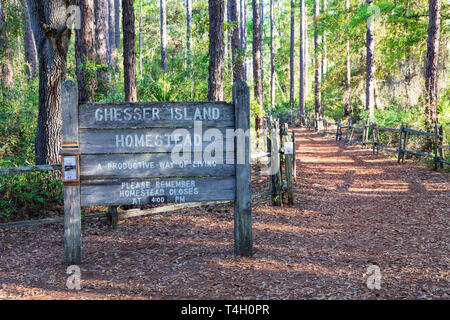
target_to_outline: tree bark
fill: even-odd
[[[79,101],[81,102],[92,101],[95,94],[95,87],[96,79],[90,77],[87,71],[87,65],[96,62],[95,34],[94,13],[94,0],[80,0],[81,22],[81,29],[75,31],[76,36],[75,43],[76,67],[77,80],[78,84]]]
[[[243,60],[243,73],[244,81],[247,81],[247,62],[246,58],[247,42],[247,1],[245,0],[240,0],[240,11],[241,33],[241,44]]]
[[[161,46],[161,66],[164,73],[167,71],[167,28],[166,23],[167,25],[166,18],[166,0],[160,0],[160,24]]]
[[[346,73],[345,84],[344,105],[344,117],[348,117],[350,113],[350,92],[351,70],[350,49],[350,41],[351,40],[347,39],[346,44]],[[346,0],[347,19],[349,16],[349,8],[350,8],[349,4],[350,0]]]
[[[252,50],[253,56],[253,66],[254,88],[254,95],[257,102],[262,109],[263,106],[263,102],[262,98],[263,94],[262,79],[262,57],[261,50],[262,52],[261,37],[261,13],[260,0],[252,0],[253,14],[253,46]]]
[[[367,22],[366,41],[366,108],[369,112],[369,119],[373,120],[374,116],[375,100],[374,96],[375,76],[374,51],[375,51],[374,34],[374,26],[372,21],[369,18]],[[366,0],[367,6],[371,6],[374,0]]]
[[[324,81],[326,77],[326,75],[328,71],[327,49],[327,38],[326,31],[324,30],[322,38],[322,44],[323,48],[322,59],[323,60],[322,67],[322,81]],[[325,13],[327,9],[327,0],[323,0],[323,13]]]
[[[133,0],[122,0],[122,7],[123,19],[122,23],[123,27],[123,47],[124,45],[123,54],[124,78],[125,100],[128,101],[137,101],[136,78],[136,61],[135,38],[136,38],[135,31],[135,16],[133,4]]]
[[[120,0],[114,0],[114,13],[115,29],[114,27],[115,33],[115,37],[114,35],[115,43],[115,48],[118,49],[119,49],[121,45],[120,30]]]
[[[113,0],[108,0],[108,64],[111,68],[114,64],[115,60],[115,1]]]
[[[228,65],[229,70],[233,70],[233,65],[232,46],[232,42],[233,30],[230,28],[227,29],[228,43],[228,47],[229,63],[229,67]],[[227,0],[227,23],[230,25],[232,21],[231,16],[231,10],[232,0]]]
[[[95,37],[96,41],[95,43],[96,51],[97,55],[96,60],[97,65],[102,65],[103,67],[99,68],[97,72],[97,88],[105,98],[107,96],[108,86],[108,76],[106,67],[108,64],[108,22],[109,18],[108,7],[108,0],[95,0]]]
[[[21,5],[23,6],[22,13],[22,17],[23,21],[22,23],[24,46],[24,50],[26,66],[26,73],[29,79],[33,79],[37,77],[37,51],[34,38],[33,32],[31,28],[30,15],[29,17],[28,7],[25,0],[21,0]]]
[[[294,61],[295,57],[295,21],[294,16],[295,4],[295,0],[291,0],[291,20],[290,41],[290,107],[292,111],[294,109],[295,91],[295,65]]]
[[[223,101],[223,78],[224,56],[224,4],[223,0],[209,0],[209,70],[208,93],[208,101]]]
[[[186,29],[186,49],[188,73],[188,76],[191,77],[191,49],[192,29],[192,4],[191,0],[186,0],[186,18],[187,22]]]
[[[5,92],[9,91],[13,88],[14,84],[14,74],[13,61],[12,59],[14,54],[12,46],[9,38],[7,33],[7,29],[5,23],[5,11],[0,0],[0,61],[1,83],[1,89]]]
[[[261,11],[260,0],[252,0],[253,18],[253,43],[252,47],[253,59],[253,67],[254,89],[254,96],[261,110],[263,109],[263,93],[262,78],[262,74],[261,33]],[[257,136],[257,146],[258,148],[259,136],[259,132],[261,128],[262,123],[261,118],[259,114],[255,114],[255,129]]]
[[[233,71],[233,82],[235,83],[240,80],[244,81],[244,77],[243,73],[244,69],[243,64],[243,53],[241,45],[241,33],[240,22],[239,17],[240,17],[238,0],[230,0],[230,7],[229,5],[230,13],[231,23],[235,25],[232,31],[232,49]]]
[[[270,86],[270,90],[271,108],[273,109],[275,105],[275,82],[274,84],[275,79],[274,56],[273,50],[274,44],[274,33],[273,12],[273,0],[270,0],[270,57],[271,65]]]
[[[434,128],[433,124],[438,123],[437,98],[438,96],[438,73],[439,51],[440,33],[441,11],[441,0],[429,0],[429,25],[428,30],[427,53],[427,59],[425,81],[426,100],[425,113],[425,121],[427,130],[431,133]]]
[[[305,33],[306,22],[305,24],[306,18],[305,20],[306,13],[305,0],[301,0],[300,3],[300,59],[299,63],[300,69],[299,95],[299,115],[300,123],[302,126],[306,125],[305,120],[305,103],[306,95],[305,97],[306,77],[306,59],[307,59],[305,54],[307,50],[305,40],[306,36]]]
[[[27,0],[32,28],[34,33],[39,60],[39,108],[37,130],[35,145],[36,165],[46,164],[59,163],[60,159],[59,152],[61,144],[62,134],[61,91],[61,87],[66,75],[66,64],[67,54],[71,32],[66,26],[67,18],[67,8],[71,3],[64,0],[49,0],[45,1],[35,0]]]
[[[264,67],[263,69],[264,61],[264,49],[263,51],[264,43],[264,1],[266,0],[260,0],[261,6],[261,17],[260,21],[261,41],[261,60],[260,58],[261,64],[261,87],[262,92],[261,101],[263,107],[264,105]]]
[[[142,54],[143,56],[142,39],[142,28],[143,16],[142,9],[143,11],[142,4],[142,0],[140,0],[140,4],[139,21],[139,71],[141,78],[143,75],[143,59]]]
[[[314,89],[315,103],[315,116],[320,118],[322,117],[321,94],[321,63],[320,56],[318,23],[319,17],[319,13],[320,9],[319,0],[315,0],[314,3],[314,50],[315,56],[314,54],[315,64],[315,85]],[[320,127],[316,127],[316,129],[320,130]],[[315,122],[318,124],[320,122]]]

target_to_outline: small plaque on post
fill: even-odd
[[[287,155],[293,155],[294,146],[293,148],[293,142],[285,142],[284,145],[284,153]]]
[[[62,157],[63,173],[63,182],[66,184],[77,184],[79,181],[79,156],[77,155],[66,155]]]

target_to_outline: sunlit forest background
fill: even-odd
[[[425,76],[427,49],[429,0],[417,0],[373,1],[377,8],[376,12],[368,12],[368,6],[362,0],[351,0],[349,11],[344,0],[328,0],[320,3],[327,5],[321,8],[316,32],[322,39],[319,52],[322,58],[322,77],[321,94],[323,116],[331,121],[344,119],[344,100],[347,55],[346,51],[347,39],[350,44],[351,77],[350,88],[350,118],[355,122],[368,118],[368,112],[365,107],[366,55],[366,25],[368,16],[373,15],[375,51],[375,122],[382,126],[397,127],[404,121],[416,129],[424,129],[425,117]],[[160,20],[160,0],[134,1],[136,37],[137,100],[142,101],[176,101],[207,100],[209,70],[209,23],[208,0],[192,0],[192,33],[189,65],[186,35],[186,0],[166,0],[167,28],[167,71],[161,68]],[[0,99],[0,167],[33,165],[35,161],[34,147],[38,115],[39,85],[38,72],[30,70],[24,47],[24,39],[27,21],[24,12],[24,1],[12,0],[1,0],[3,21],[1,28],[2,46],[7,42],[8,52],[2,51],[1,59],[9,59],[14,74],[7,85],[4,77]],[[264,102],[262,109],[253,97],[251,103],[253,115],[273,114],[283,119],[298,120],[300,61],[299,57],[300,1],[294,1],[295,34],[294,53],[294,102],[290,102],[290,55],[291,1],[273,1],[273,44],[275,97],[273,106],[270,100],[270,2],[264,1],[263,34],[262,45]],[[61,199],[59,188],[61,184],[41,172],[10,178],[0,177],[4,197],[0,198],[0,211],[6,214],[20,207],[47,205],[50,198]],[[449,2],[444,0],[442,4],[438,77],[438,118],[444,129],[446,142],[450,141],[449,39]],[[97,90],[93,101],[124,101],[123,44],[113,52],[113,63],[103,64],[93,63],[85,68],[94,79],[99,70],[107,71],[107,91]],[[314,44],[313,13],[314,1],[308,0],[306,4],[308,37],[307,48],[306,114],[314,112]],[[246,78],[250,88],[254,82],[252,68],[253,19],[251,0],[246,0],[246,47],[245,52]],[[231,102],[233,77],[228,31],[234,25],[225,18],[224,100]],[[67,59],[67,79],[76,81],[75,36],[71,36]]]

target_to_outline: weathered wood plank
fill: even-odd
[[[253,252],[252,219],[251,175],[250,152],[251,145],[250,136],[245,137],[244,145],[237,145],[238,139],[236,139],[236,145],[239,150],[244,149],[245,159],[245,164],[237,160],[236,173],[236,183],[235,196],[234,217],[235,255],[251,256]],[[235,119],[236,129],[245,132],[250,129],[250,95],[249,88],[244,81],[237,81],[233,87],[233,102],[235,106]]]
[[[385,127],[378,127],[379,130],[384,131],[396,132],[400,132],[400,129]]]
[[[64,235],[65,257],[67,265],[77,265],[81,264],[82,251],[81,242],[81,211],[80,202],[81,200],[79,183],[72,185],[64,185]],[[79,143],[78,136],[78,92],[76,84],[71,81],[66,81],[62,87],[62,103],[63,125],[63,129],[62,148],[69,145],[68,149],[75,153],[79,153],[77,147]]]
[[[143,127],[186,127],[193,126],[195,121],[202,121],[203,127],[234,127],[234,105],[223,102],[128,102],[124,103],[90,103],[80,105],[80,128],[120,128]]]
[[[136,129],[94,130],[84,129],[80,130],[80,146],[82,154],[102,154],[125,153],[172,152],[175,147],[180,151],[186,150],[191,152],[204,151],[207,147],[212,148],[216,145],[216,150],[233,150],[234,135],[230,134],[234,130],[220,129],[197,130],[190,128],[181,129],[164,128],[152,129]],[[210,136],[214,136],[217,140],[211,141]]]
[[[434,133],[425,132],[409,128],[408,128],[404,129],[404,130],[410,133],[417,134],[417,135],[421,135],[433,137],[436,137],[436,134]]]
[[[216,159],[204,159],[201,153],[184,154],[186,160],[190,158],[190,163],[182,161],[172,157],[171,153],[155,154],[126,154],[104,155],[82,155],[80,160],[81,166],[81,178],[85,180],[99,178],[131,178],[154,177],[171,176],[169,177],[182,176],[196,176],[219,175],[235,175],[235,164],[226,164],[226,160],[233,157],[233,153],[223,153],[222,158],[218,153]]]
[[[70,81],[66,81],[63,85],[62,91],[63,90],[61,98],[62,108],[62,119],[63,127],[62,125],[63,137],[63,148],[65,143],[78,142],[78,136],[79,132],[78,125],[78,90],[77,86],[74,82]]]
[[[82,206],[99,205],[133,205],[146,204],[150,203],[150,197],[155,196],[167,196],[167,202],[172,203],[195,202],[217,200],[235,200],[235,195],[236,181],[235,177],[229,176],[223,177],[198,177],[147,179],[123,180],[107,180],[85,181],[81,183]]]
[[[48,165],[41,165],[22,167],[12,167],[0,168],[0,176],[4,176],[20,174],[28,173],[33,172],[45,172],[57,170],[61,170],[61,165],[59,164],[50,164]]]
[[[420,152],[409,150],[405,150],[407,149],[403,150],[403,152],[411,154],[418,156],[433,158],[434,158],[434,155],[426,153]]]

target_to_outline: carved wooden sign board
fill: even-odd
[[[138,205],[150,203],[174,203],[235,200],[235,224],[246,226],[235,232],[235,250],[237,254],[250,255],[252,250],[251,231],[250,152],[250,138],[245,138],[244,147],[245,163],[236,162],[236,129],[250,130],[248,86],[243,82],[236,83],[233,89],[233,104],[222,102],[175,102],[91,103],[79,104],[77,86],[68,80],[63,86],[62,94],[63,128],[62,158],[65,201],[65,237],[66,259],[69,264],[79,264],[81,260],[81,227],[80,206],[103,205]]]

